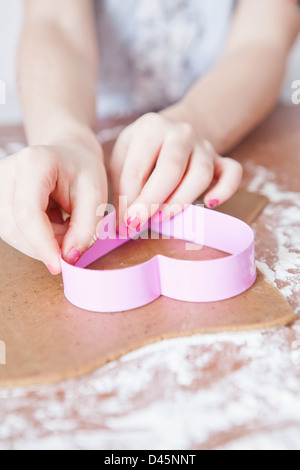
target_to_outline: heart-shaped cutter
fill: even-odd
[[[159,255],[142,264],[122,269],[106,270],[98,271],[84,268],[129,241],[136,233],[127,238],[116,235],[115,226],[116,213],[112,212],[104,218],[99,239],[95,245],[86,252],[75,266],[71,266],[62,259],[62,268],[65,296],[73,305],[85,310],[99,312],[118,312],[138,308],[154,301],[162,295],[181,301],[194,302],[212,302],[228,299],[243,293],[253,285],[257,277],[255,258],[254,233],[247,224],[236,218],[197,206],[192,205],[169,221],[157,223],[152,218],[138,233],[148,233],[149,229],[167,238],[174,238],[209,247],[225,252],[231,255],[220,259],[200,261],[174,259]]]

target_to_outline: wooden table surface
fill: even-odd
[[[51,386],[0,391],[0,449],[244,449],[300,449],[300,318],[293,326],[265,332],[200,336],[163,342],[132,353],[88,376]],[[271,118],[232,153],[245,167],[244,187],[269,196],[270,204],[255,224],[258,266],[270,281],[277,285],[299,317],[300,310],[300,107],[279,107]],[[17,151],[25,144],[22,129],[16,128],[0,128],[0,158]],[[101,122],[99,137],[109,149],[123,122]]]

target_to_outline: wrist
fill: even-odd
[[[170,120],[172,120],[176,122],[187,122],[191,124],[191,117],[189,113],[187,105],[184,100],[181,101],[161,111],[160,112],[159,114],[164,117]]]
[[[221,132],[213,125],[215,121],[209,113],[204,114],[202,109],[197,109],[197,105],[191,99],[191,95],[187,95],[183,100],[168,108],[167,108],[160,113],[165,118],[179,122],[186,122],[191,125],[199,140],[207,140],[212,144],[217,153],[224,154],[228,152],[233,146],[229,136],[222,131]]]
[[[169,120],[177,122],[185,122],[191,125],[197,135],[199,139],[207,139],[207,136],[204,131],[204,127],[200,125],[196,118],[195,112],[190,105],[186,99],[182,99],[181,101],[161,111],[159,114]]]
[[[43,126],[43,129],[38,132],[36,131],[28,136],[28,145],[33,146],[39,145],[46,146],[58,146],[78,143],[78,145],[83,146],[92,153],[97,154],[103,159],[103,151],[101,146],[93,129],[86,124],[81,123],[71,119],[58,119],[54,122],[48,121],[47,125]]]

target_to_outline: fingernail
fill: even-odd
[[[130,230],[139,230],[141,226],[141,219],[138,217],[129,217],[127,220],[127,225]]]
[[[76,248],[75,248],[71,250],[67,256],[67,260],[68,264],[73,265],[73,266],[78,262],[82,255],[82,252]]]
[[[164,222],[165,218],[166,220],[166,215],[163,211],[159,211],[154,217],[153,220],[155,223],[160,223]]]
[[[55,276],[61,273],[60,272],[56,267],[55,267],[51,264],[46,264],[47,269],[48,269],[51,274],[51,275]]]
[[[219,204],[219,200],[215,199],[213,199],[208,202],[208,206],[213,209],[214,208],[218,206]]]

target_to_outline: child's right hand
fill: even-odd
[[[5,159],[0,162],[0,237],[9,244],[30,257],[40,260],[45,263],[51,273],[55,275],[61,273],[60,252],[60,247],[55,235],[53,227],[48,216],[49,202],[54,200],[64,211],[71,215],[70,223],[61,226],[61,232],[64,236],[62,247],[63,258],[73,265],[87,249],[93,240],[99,220],[96,215],[98,205],[107,203],[107,181],[102,150],[98,144],[94,145],[92,149],[81,142],[60,142],[53,146],[43,146],[29,147]]]

